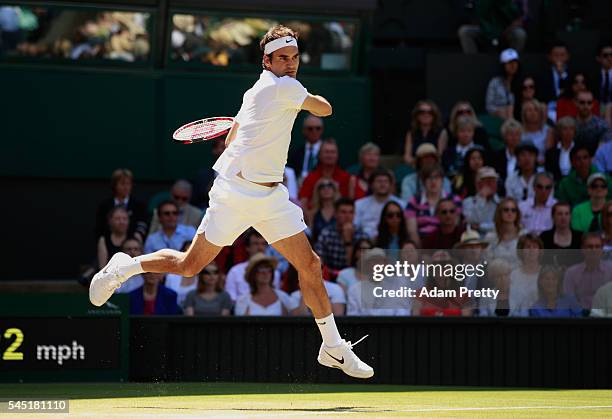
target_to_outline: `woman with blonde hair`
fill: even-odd
[[[416,149],[423,143],[429,143],[434,145],[441,156],[445,150],[448,142],[448,135],[442,124],[442,116],[436,104],[430,100],[421,100],[416,104],[411,113],[411,119],[410,130],[406,133],[404,148],[404,160],[409,166],[414,166]]]
[[[316,242],[318,236],[323,229],[331,225],[335,222],[335,203],[340,197],[338,186],[332,179],[326,178],[322,178],[315,184],[313,197],[311,203],[311,208],[304,210],[306,224],[310,227],[312,242]]]
[[[544,163],[545,153],[547,149],[551,148],[554,142],[554,130],[547,125],[547,109],[545,104],[540,102],[535,99],[531,99],[524,102],[522,106],[521,118],[522,122],[523,130],[521,142],[532,142],[538,150],[538,161],[540,164]]]
[[[471,117],[475,120],[474,137],[474,143],[481,146],[486,150],[489,151],[490,147],[488,135],[482,124],[478,119],[475,110],[469,101],[457,101],[451,110],[447,127],[448,139],[448,147],[454,147],[457,143],[457,138],[455,134],[457,131],[457,121],[460,117],[465,116]]]
[[[518,240],[521,233],[521,214],[516,200],[511,197],[506,197],[501,200],[495,211],[494,218],[495,230],[490,232],[485,236],[485,240],[489,242],[488,252],[490,258],[502,258],[513,264],[518,262],[517,252],[516,252]]]

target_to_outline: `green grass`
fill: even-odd
[[[419,387],[376,385],[259,384],[247,383],[127,383],[123,384],[101,383],[71,383],[67,384],[0,384],[0,397],[50,397],[70,399],[70,418],[168,418],[179,417],[200,418],[257,417],[261,418],[324,417],[368,418],[391,417],[431,417],[507,418],[570,417],[575,418],[612,417],[612,390],[513,389],[466,387]],[[62,415],[38,415],[21,414],[12,416],[21,419],[32,417],[55,419]]]

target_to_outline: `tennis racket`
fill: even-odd
[[[212,117],[191,122],[184,125],[177,129],[173,134],[173,139],[181,143],[186,144],[198,143],[216,138],[226,134],[230,131],[234,120],[232,117]]]

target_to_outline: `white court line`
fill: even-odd
[[[425,412],[448,411],[477,411],[500,410],[519,410],[542,409],[561,409],[565,410],[580,409],[612,409],[612,405],[608,406],[517,406],[495,407],[477,407],[455,408],[434,408],[412,409],[390,409],[389,412]]]

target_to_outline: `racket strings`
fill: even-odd
[[[185,128],[178,133],[177,132],[179,139],[187,139],[192,140],[196,139],[205,138],[220,132],[227,130],[231,128],[232,122],[231,120],[215,120],[211,121],[201,121],[201,122]]]

